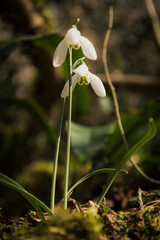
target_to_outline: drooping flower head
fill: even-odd
[[[89,71],[87,66],[85,65],[87,64],[82,64],[73,71],[75,74],[72,78],[72,91],[73,91],[78,81],[79,86],[80,85],[86,84],[85,85],[91,84],[91,86],[96,94],[100,97],[104,97],[106,96],[106,92],[103,84],[100,78],[93,74]],[[64,98],[69,96],[69,80],[67,80],[66,84],[65,84],[61,94],[61,97]]]
[[[79,32],[74,24],[73,27],[66,32],[64,39],[60,42],[55,51],[53,59],[53,66],[56,67],[60,66],[65,60],[67,53],[68,48],[70,47],[75,49],[76,50],[80,48],[81,46],[83,54],[88,58],[92,60],[96,60],[97,59],[97,55],[94,47],[92,43],[86,38],[82,36],[81,35],[80,30]]]

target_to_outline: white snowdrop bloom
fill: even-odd
[[[73,91],[78,81],[79,86],[80,85],[84,85],[82,84],[88,85],[90,82],[92,89],[93,87],[94,92],[100,97],[104,97],[106,96],[106,92],[103,84],[101,80],[95,75],[90,72],[89,71],[87,66],[85,65],[87,64],[83,64],[81,65],[73,71],[75,74],[72,78],[72,91]],[[69,80],[67,80],[66,84],[65,84],[61,94],[62,99],[63,98],[65,98],[69,96]]]
[[[76,28],[72,28],[68,30],[63,40],[60,42],[55,51],[53,59],[53,66],[56,67],[60,66],[65,60],[67,53],[68,48],[71,47],[77,50],[77,48],[78,50],[81,46],[83,54],[88,58],[92,60],[96,60],[97,59],[97,55],[94,47],[92,43],[86,38],[82,36],[81,35],[80,30],[79,32]]]

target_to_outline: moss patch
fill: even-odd
[[[10,240],[13,239],[22,240],[20,239],[31,240],[48,240],[52,239],[57,240],[62,240],[66,239],[75,240],[104,240],[111,239],[115,240],[122,239],[126,240],[135,239],[133,240],[141,239],[145,240],[146,239],[156,240],[160,239],[160,201],[157,200],[148,204],[141,210],[136,209],[132,209],[125,211],[115,212],[107,207],[106,202],[99,207],[95,204],[88,204],[88,206],[84,208],[79,208],[80,212],[74,212],[72,215],[70,211],[64,212],[62,208],[56,208],[56,217],[46,217],[45,222],[40,222],[39,218],[36,214],[32,212],[23,218],[10,219],[2,217],[0,217],[0,239],[4,240],[6,239]]]

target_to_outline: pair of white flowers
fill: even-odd
[[[68,48],[72,47],[76,50],[80,48],[81,47],[83,54],[88,58],[92,60],[96,60],[97,59],[97,55],[94,47],[92,43],[86,38],[82,36],[81,35],[80,30],[79,32],[76,28],[72,28],[67,31],[67,32],[63,40],[60,42],[55,51],[53,59],[53,66],[56,67],[60,66],[65,60],[67,53]],[[106,92],[102,82],[98,77],[90,72],[89,71],[87,66],[84,63],[72,71],[76,74],[72,77],[72,91],[73,91],[78,81],[79,86],[84,84],[87,85],[90,83],[92,88],[99,97],[104,97],[106,96]],[[69,94],[69,80],[68,80],[65,85],[62,91],[61,96],[63,98],[67,97]]]

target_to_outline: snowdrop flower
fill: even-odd
[[[95,75],[90,72],[89,71],[87,66],[85,65],[87,64],[82,64],[73,71],[75,74],[72,78],[72,91],[73,91],[78,81],[79,86],[80,85],[84,85],[82,84],[88,85],[90,82],[92,89],[93,87],[94,92],[100,97],[104,97],[106,96],[106,92],[103,84],[101,80]],[[61,94],[61,97],[64,98],[68,96],[69,96],[69,80],[67,80],[66,84],[65,84]]]
[[[92,60],[96,60],[97,59],[97,55],[94,47],[92,43],[86,38],[82,36],[81,35],[80,31],[77,30],[75,26],[74,27],[68,30],[63,40],[60,42],[55,51],[53,59],[53,66],[56,67],[60,66],[65,60],[67,53],[68,48],[70,47],[76,49],[76,50],[80,48],[81,46],[84,55],[88,58]]]

